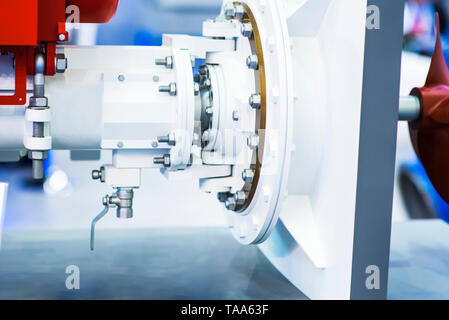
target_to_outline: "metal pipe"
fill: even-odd
[[[421,106],[419,98],[414,96],[403,96],[405,97],[400,97],[399,108],[399,121],[406,121],[410,122],[418,120],[421,114]]]

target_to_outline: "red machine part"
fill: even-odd
[[[0,105],[24,105],[26,101],[26,76],[34,74],[34,57],[36,51],[44,52],[46,56],[46,75],[53,76],[55,71],[56,42],[68,41],[68,34],[65,29],[66,13],[67,6],[74,5],[79,7],[80,23],[104,23],[111,20],[117,9],[120,0],[12,0],[0,0],[0,53],[10,53],[14,55],[15,61],[15,94],[11,96],[0,96]]]
[[[416,121],[409,124],[409,127],[412,143],[416,153],[423,165],[432,183],[439,194],[445,201],[449,203],[449,97],[449,73],[444,56],[441,43],[439,18],[438,13],[435,18],[437,39],[429,73],[424,87],[412,89],[411,94],[419,98],[422,110],[420,118]]]
[[[67,0],[67,6],[74,5],[78,6],[80,10],[80,23],[106,23],[110,21],[114,16],[116,11],[119,4],[119,0],[102,0],[98,1],[86,0]]]

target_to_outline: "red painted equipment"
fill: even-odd
[[[429,177],[436,190],[445,201],[449,203],[449,73],[443,53],[440,35],[439,17],[436,14],[436,27],[437,39],[429,73],[424,87],[412,89],[411,95],[417,96],[420,100],[422,109],[420,118],[416,121],[409,124],[410,133],[413,146]]]
[[[55,64],[56,42],[63,42],[68,40],[68,34],[65,29],[66,15],[66,8],[71,5],[79,6],[80,23],[104,23],[113,18],[120,0],[0,0],[0,53],[13,53],[15,58],[15,94],[11,96],[0,96],[0,105],[24,105],[26,101],[26,75],[34,75],[34,57],[36,52],[43,52],[46,56],[46,75],[55,75]]]

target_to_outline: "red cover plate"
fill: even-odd
[[[38,39],[38,0],[0,0],[0,46],[36,46]]]
[[[81,23],[106,23],[110,21],[114,16],[116,12],[117,8],[119,4],[119,0],[67,0],[67,6],[74,5],[78,6],[80,10],[80,17]]]

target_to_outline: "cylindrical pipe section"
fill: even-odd
[[[32,173],[33,179],[38,180],[42,180],[44,177],[44,161],[39,159],[33,159],[32,162]]]
[[[399,110],[399,121],[406,121],[410,122],[418,120],[420,116],[421,112],[421,106],[419,98],[414,96],[408,96],[404,97],[400,97]]]

